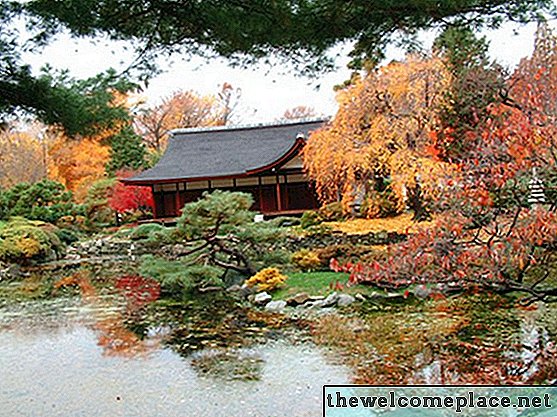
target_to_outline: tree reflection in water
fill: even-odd
[[[355,383],[380,384],[478,384],[501,385],[548,383],[556,381],[555,344],[539,322],[537,308],[530,311],[525,311],[514,305],[512,299],[490,294],[475,294],[444,300],[433,300],[411,306],[375,305],[372,311],[356,313],[352,316],[326,316],[317,321],[313,328],[314,341],[330,346],[340,359],[355,369]]]
[[[297,328],[301,324],[285,316],[257,311],[242,305],[225,294],[219,293],[200,295],[171,304],[166,304],[163,309],[155,303],[152,307],[152,314],[145,318],[153,325],[166,327],[171,329],[164,343],[184,358],[188,358],[194,353],[207,349],[212,350],[237,349],[263,343],[270,339],[278,338],[287,335],[293,328]]]
[[[341,361],[354,369],[354,382],[377,384],[503,384],[550,383],[557,380],[557,366],[555,362],[555,332],[548,332],[542,319],[547,316],[542,305],[525,308],[515,305],[513,299],[490,294],[472,294],[451,299],[430,300],[408,305],[380,305],[366,303],[353,310],[353,314],[328,315],[315,319],[311,328],[314,342],[329,346]],[[55,292],[69,286],[78,288],[84,305],[95,322],[90,327],[96,332],[98,344],[107,356],[138,357],[147,355],[160,347],[168,347],[190,362],[192,367],[200,376],[233,379],[258,380],[261,376],[263,358],[249,353],[251,347],[277,338],[303,339],[304,332],[297,331],[308,324],[285,316],[253,310],[230,298],[226,293],[200,294],[179,300],[159,299],[160,289],[156,281],[133,275],[97,281],[85,270],[54,283]]]
[[[256,311],[241,304],[224,293],[198,294],[178,300],[160,299],[160,288],[158,282],[147,278],[131,275],[97,281],[90,272],[84,270],[57,281],[54,285],[55,292],[66,287],[77,287],[83,303],[94,316],[94,328],[98,343],[106,356],[136,357],[149,354],[159,347],[166,346],[191,362],[192,367],[203,376],[219,376],[228,379],[239,379],[258,380],[264,360],[251,354],[243,349],[282,336],[301,324],[282,315]]]
[[[115,287],[124,300],[124,306],[118,306],[112,298],[100,293],[92,283],[91,274],[85,270],[81,270],[71,276],[60,279],[54,285],[54,291],[69,286],[76,286],[79,290],[83,302],[95,316],[95,323],[92,327],[97,334],[98,344],[103,350],[104,354],[110,356],[133,357],[145,355],[151,352],[159,346],[160,338],[142,338],[128,327],[134,315],[147,305],[158,298],[160,293],[160,287],[157,281],[136,276],[126,276],[115,279]]]

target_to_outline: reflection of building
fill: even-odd
[[[125,184],[136,185],[143,185],[152,187],[155,202],[155,218],[176,217],[184,204],[199,199],[203,192],[218,189],[247,192],[254,197],[253,209],[264,214],[294,213],[317,207],[316,195],[303,172],[300,154],[309,133],[324,124],[323,119],[303,122],[290,122],[272,125],[260,125],[240,127],[219,127],[173,130],[166,152],[155,166],[134,177],[123,180]]]

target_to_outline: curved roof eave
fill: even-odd
[[[197,129],[174,133],[164,154],[155,166],[131,178],[122,180],[127,184],[146,185],[153,184],[224,178],[236,178],[254,175],[279,167],[295,156],[305,144],[305,137],[324,124],[324,120],[303,122],[251,127],[237,127],[213,129]]]
[[[246,177],[256,175],[279,168],[294,158],[305,145],[305,139],[298,137],[292,147],[278,159],[269,164],[264,165],[251,168],[245,171],[234,174],[217,175],[213,176],[187,177],[180,177],[161,179],[151,179],[147,178],[143,179],[137,179],[137,177],[127,178],[121,179],[120,181],[126,184],[133,185],[145,185],[171,183],[209,180],[216,179],[225,179]]]

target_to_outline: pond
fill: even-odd
[[[18,416],[313,416],[321,413],[322,385],[328,383],[346,383],[350,381],[349,368],[328,362],[323,350],[311,342],[301,327],[282,318],[252,313],[220,297],[208,296],[180,303],[140,299],[153,297],[110,290],[111,285],[96,286],[85,280],[77,281],[51,287],[50,296],[44,297],[44,290],[28,282],[23,284],[37,294],[42,292],[38,299],[5,300],[0,310],[0,402],[2,415]],[[22,286],[14,283],[3,287],[3,293],[21,294]],[[117,280],[111,288],[119,288]]]
[[[521,307],[514,298],[485,294],[472,294],[448,299],[414,300],[383,304],[371,301],[338,314],[315,315],[304,320],[250,309],[221,293],[207,294],[178,301],[161,298],[159,286],[155,281],[133,275],[100,278],[86,270],[59,278],[35,275],[20,282],[0,283],[0,402],[2,414],[13,416],[305,416],[320,415],[323,384],[367,383],[372,384],[503,384],[554,383],[557,379],[555,355],[556,314],[551,306],[539,305]]]

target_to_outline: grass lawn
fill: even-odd
[[[273,299],[285,299],[296,294],[304,292],[310,295],[320,295],[325,296],[336,290],[334,288],[335,283],[340,282],[343,286],[342,292],[353,295],[357,293],[368,294],[366,293],[375,292],[371,287],[359,285],[346,288],[346,284],[348,280],[349,274],[326,271],[327,272],[302,272],[289,274],[284,286],[272,292]]]
[[[344,284],[347,281],[349,274],[332,272],[326,271],[328,272],[301,272],[288,274],[288,278],[283,287],[278,289],[273,292],[273,299],[283,299],[301,292],[305,292],[311,295],[326,295],[332,291],[331,286],[338,281]]]
[[[271,292],[274,300],[286,299],[292,296],[303,292],[313,296],[326,296],[334,291],[340,292],[353,295],[359,293],[365,296],[369,296],[383,291],[370,286],[362,285],[357,285],[346,287],[349,276],[347,273],[339,273],[328,271],[321,271],[319,272],[301,272],[288,274],[288,279],[282,287]],[[334,284],[340,282],[344,287],[340,290],[334,289]],[[391,294],[396,293],[402,294],[404,289],[397,291],[390,291]]]
[[[334,222],[325,222],[324,225],[331,227],[333,231],[339,231],[348,234],[363,234],[385,232],[395,232],[403,234],[404,233],[415,231],[420,227],[429,227],[433,225],[432,221],[424,222],[416,222],[412,220],[413,213],[408,212],[395,217],[389,218],[361,219],[352,219],[344,221]]]

